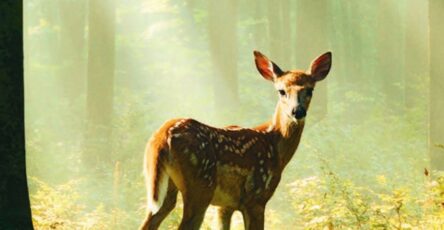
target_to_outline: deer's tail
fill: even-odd
[[[147,193],[147,209],[153,214],[157,213],[162,206],[164,200],[166,196],[168,187],[169,177],[164,168],[161,162],[160,158],[162,149],[148,144],[146,149],[144,161],[144,173],[146,185]]]

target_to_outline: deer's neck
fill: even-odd
[[[278,103],[274,114],[273,119],[268,128],[268,134],[272,136],[273,143],[277,149],[280,161],[282,167],[285,167],[291,159],[295,152],[299,144],[302,132],[303,131],[305,122],[303,121],[296,122],[284,112]]]

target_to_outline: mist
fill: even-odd
[[[265,229],[283,229],[290,225],[300,229],[319,229],[326,228],[349,229],[381,227],[385,229],[414,227],[437,228],[443,225],[444,151],[444,105],[442,48],[444,4],[438,0],[422,1],[417,0],[339,1],[317,0],[248,1],[148,0],[105,1],[79,0],[24,0],[25,116],[28,184],[30,191],[34,228],[39,229],[136,229],[145,216],[146,195],[142,169],[143,154],[147,140],[168,118],[189,117],[216,127],[232,125],[253,127],[271,119],[278,99],[278,94],[271,83],[260,76],[254,63],[253,50],[259,50],[284,70],[308,70],[312,60],[326,51],[333,52],[333,63],[328,79],[317,84],[299,147],[283,174],[280,184],[267,206],[265,218]],[[161,229],[177,229],[182,213],[180,197],[176,208],[162,224]],[[213,207],[207,211],[202,229],[210,229],[214,225],[215,211]],[[236,212],[231,225],[232,229],[243,229],[242,216]]]

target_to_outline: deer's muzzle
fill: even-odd
[[[301,119],[305,117],[306,115],[306,111],[303,107],[299,106],[297,108],[292,111],[292,115],[297,119]]]

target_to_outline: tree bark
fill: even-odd
[[[443,21],[444,9],[444,2],[441,0],[430,0],[429,2],[430,28],[430,99],[430,105],[429,145],[431,165],[433,169],[444,170],[444,89],[444,66],[441,59],[444,57],[444,47],[442,43],[444,40],[444,25]]]
[[[87,83],[87,119],[86,142],[86,149],[83,158],[86,167],[92,168],[100,166],[103,167],[104,163],[110,163],[111,145],[110,141],[112,128],[113,100],[114,76],[115,62],[114,64],[115,52],[115,4],[114,0],[104,2],[100,1],[89,1],[89,43],[87,72],[88,76]]]
[[[0,2],[0,98],[0,108],[1,112],[0,119],[0,192],[0,229],[33,229],[31,215],[30,204],[27,185],[26,171],[25,146],[24,113],[24,89],[23,85],[24,81],[23,74],[23,24],[22,1],[16,0],[5,0]]]

